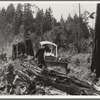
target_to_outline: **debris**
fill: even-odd
[[[94,85],[92,85],[86,82],[80,80],[70,75],[66,75],[55,71],[53,70],[43,69],[36,66],[36,64],[34,64],[34,61],[31,61],[32,59],[29,60],[32,62],[30,62],[26,61],[29,59],[21,61],[14,60],[16,61],[16,63],[10,64],[8,64],[6,75],[5,74],[7,83],[6,85],[2,85],[0,86],[0,90],[1,94],[20,95],[100,95],[100,93],[99,88]],[[15,65],[18,64],[17,66]]]

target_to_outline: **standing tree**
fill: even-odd
[[[24,27],[24,36],[25,38],[29,38],[29,33],[28,35],[29,31],[32,32],[33,28],[33,13],[31,9],[32,5],[30,4],[26,4],[28,3],[24,4],[24,8],[23,17],[22,23]]]
[[[22,14],[23,16],[22,11],[22,6],[23,5],[19,4],[17,5],[17,9],[14,16],[13,23],[14,29],[14,33],[15,35],[19,33],[20,26],[22,25]]]
[[[86,24],[88,24],[86,20],[84,20],[84,19],[81,15],[79,18],[76,14],[73,19],[72,17],[71,19],[70,15],[66,21],[66,31],[67,29],[66,33],[67,35],[66,36],[68,37],[65,37],[69,40],[67,40],[68,42],[66,43],[70,44],[74,44],[72,45],[77,49],[77,53],[79,53],[83,52],[84,45],[83,47],[84,43],[83,45],[84,42],[82,41],[86,41],[84,40],[88,39],[89,35],[88,25]]]
[[[4,36],[5,33],[5,29],[7,25],[6,16],[6,12],[5,8],[1,8],[3,9],[0,11],[0,32],[1,30]]]
[[[51,30],[52,29],[53,17],[51,8],[49,7],[50,8],[46,9],[44,16],[44,24],[43,31],[44,33]]]
[[[6,10],[7,14],[6,12],[6,18],[7,22],[11,24],[12,22],[12,20],[15,14],[15,8],[13,4],[10,4],[7,8],[7,12]]]
[[[39,9],[36,15],[36,21],[35,19],[36,23],[35,33],[36,33],[39,39],[40,36],[42,41],[43,39],[43,31],[44,19],[44,13],[42,8],[41,10]]]
[[[95,28],[95,46],[93,51],[92,60],[91,69],[92,73],[94,70],[96,74],[96,79],[98,82],[98,78],[100,77],[100,58],[99,60],[100,52],[100,45],[99,47],[100,41],[100,34],[99,36],[100,32],[100,4],[97,4],[97,14]]]

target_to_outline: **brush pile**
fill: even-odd
[[[95,85],[89,83],[84,81],[80,80],[72,75],[66,75],[53,70],[50,70],[37,67],[37,64],[35,60],[33,59],[29,59],[31,60],[24,59],[23,61],[19,60],[16,60],[10,63],[2,64],[0,71],[0,94],[3,95],[100,95],[100,91],[96,89],[98,88],[96,87],[95,86]]]

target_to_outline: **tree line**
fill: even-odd
[[[7,35],[8,35],[11,33],[16,36],[17,35],[22,35],[24,39],[25,38],[29,37],[32,39],[34,48],[38,48],[38,44],[40,41],[47,40],[55,43],[58,45],[58,49],[66,52],[67,50],[70,51],[74,49],[76,53],[83,53],[90,52],[90,49],[94,48],[92,47],[94,46],[90,44],[93,44],[94,35],[94,31],[88,24],[88,19],[86,12],[85,12],[79,16],[76,13],[73,18],[69,15],[65,20],[62,15],[60,21],[56,21],[58,20],[53,16],[53,12],[51,8],[50,7],[45,10],[39,8],[35,5],[30,4],[28,3],[22,4],[18,3],[16,9],[15,6],[13,4],[9,4],[6,10],[4,7],[0,10],[0,37],[2,37],[0,42],[4,41]]]

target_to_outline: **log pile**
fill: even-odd
[[[37,85],[40,84],[41,84],[40,87],[44,87],[45,90],[45,87],[49,87],[50,86],[63,92],[70,95],[100,95],[100,91],[95,88],[95,86],[83,81],[78,79],[73,76],[66,75],[55,71],[53,70],[43,69],[36,66],[36,63],[35,65],[31,63],[29,64],[28,62],[29,67],[28,68],[27,64],[21,63],[19,67],[23,67],[25,70],[23,71],[16,68],[15,69],[15,79],[14,79],[12,84],[12,88],[15,88],[12,90],[16,90],[17,87],[21,88],[22,86],[22,84],[24,84],[23,93],[21,90],[19,94],[18,92],[17,94],[23,95],[25,94],[29,95],[32,94],[30,95],[34,95],[38,92],[36,91],[41,89],[39,88],[38,90]],[[7,87],[5,86],[1,87],[0,86],[0,91],[2,91]],[[43,89],[42,91],[42,95],[45,95],[45,93]],[[21,84],[18,84],[19,80]],[[14,93],[12,94],[16,94],[16,93]]]
[[[36,76],[38,81],[42,81],[43,82],[45,86],[52,86],[58,89],[71,95],[100,95],[100,92],[97,90],[96,90],[94,86],[89,84],[89,83],[82,81],[72,76],[69,77],[69,76],[62,74],[52,70],[51,71],[49,70],[40,70],[39,68],[35,68],[30,71]]]

